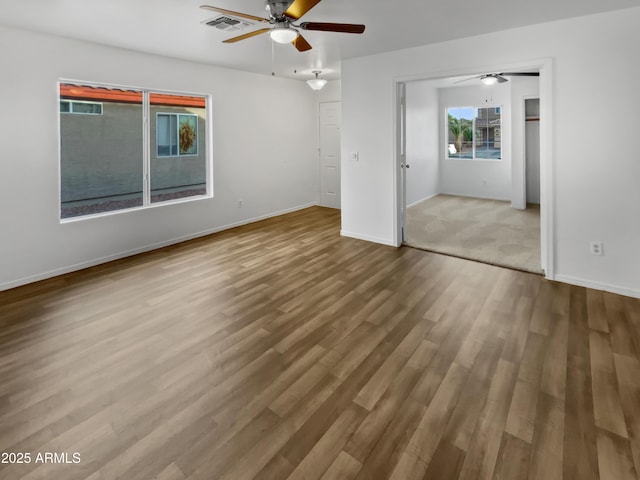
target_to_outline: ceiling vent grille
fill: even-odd
[[[226,16],[221,16],[213,19],[207,20],[203,23],[210,26],[223,31],[241,31],[253,26],[251,23]]]

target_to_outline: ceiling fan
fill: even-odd
[[[356,24],[333,23],[321,22],[304,22],[297,24],[292,23],[298,20],[312,8],[322,0],[265,0],[265,6],[270,18],[264,18],[207,5],[203,5],[199,8],[259,22],[271,24],[271,26],[225,40],[222,43],[233,43],[268,32],[273,41],[284,44],[291,43],[301,52],[311,50],[311,46],[297,30],[324,31],[359,34],[363,33],[366,25]]]
[[[503,72],[499,73],[493,73],[480,75],[458,81],[453,83],[460,83],[479,78],[485,85],[493,85],[497,83],[504,83],[508,81],[508,79],[504,77],[513,76],[539,76],[539,72]]]

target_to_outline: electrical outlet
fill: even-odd
[[[240,198],[237,202],[237,206],[238,208],[242,208],[243,206],[243,200],[241,199]]]
[[[599,241],[592,241],[590,244],[590,250],[592,255],[601,256],[604,254],[603,249],[603,243]]]

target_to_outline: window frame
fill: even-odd
[[[499,162],[504,159],[503,152],[502,141],[504,110],[502,105],[476,106],[464,105],[466,106],[459,106],[454,105],[445,107],[444,111],[445,125],[445,146],[444,150],[446,160],[459,161],[482,161]],[[495,114],[497,109],[499,109],[500,121],[500,158],[494,158],[476,157],[476,118],[478,118],[478,110],[490,110],[492,109]],[[472,137],[471,141],[472,145],[472,157],[451,157],[449,151],[449,125],[448,121],[449,111],[453,109],[465,109],[465,108],[473,110],[472,122],[471,127],[472,133]]]
[[[56,112],[58,151],[58,219],[61,224],[70,223],[153,208],[160,208],[165,206],[214,198],[213,161],[213,127],[212,94],[194,91],[162,89],[151,87],[144,87],[65,78],[59,78],[57,82],[56,97],[58,101]],[[61,210],[62,200],[62,145],[61,114],[71,112],[62,112],[60,108],[60,101],[73,102],[77,100],[63,99],[60,94],[61,84],[74,84],[89,87],[136,91],[142,93],[143,97],[142,105],[143,111],[141,140],[143,148],[143,155],[141,159],[143,163],[143,204],[126,208],[63,218]],[[205,152],[205,182],[206,190],[204,194],[152,202],[151,197],[151,163],[152,159],[151,132],[151,107],[150,98],[151,94],[159,94],[200,97],[205,100],[205,127],[204,132]],[[192,154],[183,154],[183,156],[195,156]],[[103,106],[100,111],[105,112]],[[197,155],[201,153],[199,147]],[[83,113],[87,115],[98,115],[92,114]]]

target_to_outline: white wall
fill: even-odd
[[[640,242],[639,189],[640,165],[635,142],[618,140],[636,138],[640,127],[640,90],[638,86],[640,63],[635,61],[640,40],[640,7],[500,32],[482,36],[347,60],[342,64],[343,158],[351,151],[360,151],[360,162],[343,161],[342,234],[392,244],[398,244],[397,193],[398,167],[395,163],[394,82],[398,79],[439,77],[493,70],[516,65],[535,65],[547,58],[552,58],[551,80],[541,75],[541,87],[551,89],[552,110],[541,112],[551,131],[551,143],[542,147],[549,152],[552,173],[543,169],[542,175],[550,174],[554,181],[543,193],[554,207],[548,222],[556,226],[552,241],[555,257],[550,259],[553,268],[549,275],[558,280],[640,296],[640,255],[637,247]],[[590,240],[603,240],[605,255],[600,257],[589,255]],[[614,84],[605,86],[600,75],[594,75],[594,68],[598,71],[617,72]],[[485,56],[476,54],[480,44],[491,45]],[[625,122],[613,122],[613,118],[624,118]]]
[[[525,119],[525,99],[539,97],[539,79],[536,77],[510,77],[511,89],[512,121],[512,169],[511,173],[512,177],[512,207],[520,209],[526,209],[526,184]]]
[[[406,161],[410,167],[406,172],[406,200],[408,206],[440,193],[439,150],[438,94],[436,88],[430,85],[428,81],[415,81],[406,83]]]
[[[464,196],[502,200],[511,200],[511,110],[510,81],[490,87],[480,85],[464,87],[439,88],[440,118],[443,123],[448,107],[502,107],[502,129],[501,133],[502,145],[502,159],[498,160],[466,159],[449,159],[445,142],[445,132],[442,133],[440,144],[441,193]]]
[[[318,203],[318,171],[315,148],[317,131],[315,94],[304,82],[247,73],[111,48],[13,29],[0,28],[0,48],[2,107],[0,121],[3,149],[0,167],[0,289],[6,288],[173,242],[276,213]],[[214,198],[117,214],[63,224],[59,222],[59,180],[57,79],[62,78],[208,94],[212,96],[213,126]],[[237,199],[243,199],[243,208],[237,208]]]

